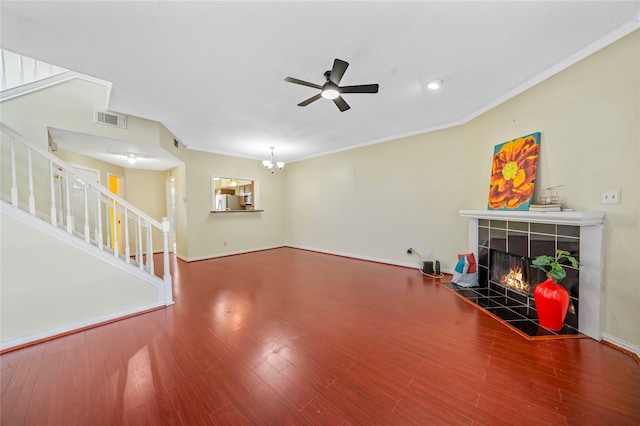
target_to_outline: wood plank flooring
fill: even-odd
[[[171,259],[176,305],[1,355],[1,425],[320,425],[411,425],[416,424],[521,425],[635,425],[640,424],[640,368],[632,357],[590,339],[528,341],[434,281],[418,275],[415,270],[286,248],[191,263]]]

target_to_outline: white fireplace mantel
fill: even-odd
[[[580,226],[580,259],[578,328],[580,332],[597,340],[601,340],[604,327],[604,308],[605,304],[604,281],[604,225],[605,213],[601,211],[578,212],[574,211],[548,212],[473,210],[460,210],[458,215],[469,218],[469,249],[478,258],[478,231],[479,221],[484,219],[488,220],[511,221],[565,225]]]
[[[602,224],[604,221],[605,213],[601,211],[589,211],[585,212],[571,211],[548,212],[511,211],[497,210],[460,210],[458,215],[477,219],[506,220],[528,222],[558,224],[563,225],[588,226]]]

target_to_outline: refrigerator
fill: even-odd
[[[216,197],[216,211],[238,210],[242,210],[240,205],[239,200],[237,195],[222,194],[218,194]]]

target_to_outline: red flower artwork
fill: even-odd
[[[527,210],[533,196],[539,147],[540,133],[535,133],[496,146],[494,152],[488,204],[490,209],[497,210],[501,209],[514,210]]]

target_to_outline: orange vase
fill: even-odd
[[[547,276],[547,280],[537,285],[534,291],[534,298],[539,322],[541,326],[556,331],[562,330],[569,305],[569,294],[567,290],[559,284],[553,282],[551,276]]]

